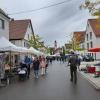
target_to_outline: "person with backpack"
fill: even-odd
[[[74,80],[75,85],[77,81],[77,59],[78,61],[77,55],[73,52],[71,52],[71,55],[69,59],[70,69],[70,73],[71,77],[70,81],[73,82],[73,78]]]

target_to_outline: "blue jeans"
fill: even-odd
[[[35,78],[38,78],[39,74],[39,70],[34,70],[34,74]]]

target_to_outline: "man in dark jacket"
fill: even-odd
[[[34,75],[35,78],[38,78],[39,72],[39,65],[40,65],[39,61],[37,57],[36,56],[33,62]]]
[[[74,83],[78,82],[77,81],[77,58],[78,60],[77,55],[74,54],[74,52],[71,52],[72,55],[71,56],[69,59],[70,67],[70,71],[71,77],[70,81],[73,81],[73,76],[74,78]]]

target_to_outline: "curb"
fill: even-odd
[[[100,90],[100,86],[97,85],[94,81],[90,79],[85,75],[81,72],[79,72],[82,77],[83,77],[91,83],[95,88],[95,89]]]

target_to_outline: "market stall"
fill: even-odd
[[[38,56],[43,55],[45,55],[43,53],[39,51],[32,47],[30,47],[29,50],[29,52],[33,53],[33,54]]]
[[[0,65],[0,82],[1,84],[1,79],[4,77],[5,73],[5,71],[7,71],[11,73],[12,70],[15,69],[16,66],[13,66],[12,61],[13,63],[13,60],[12,56],[13,58],[12,54],[17,53],[17,54],[21,53],[25,53],[29,52],[27,48],[19,47],[16,46],[10,42],[10,41],[3,37],[1,37],[0,40],[0,62],[1,60]],[[3,56],[4,55],[6,56]]]
[[[90,65],[89,72],[91,71],[94,72],[96,76],[100,76],[100,63],[98,63],[91,66],[93,66],[92,68]],[[100,52],[100,47],[94,47],[96,48],[92,48],[87,51],[91,52],[95,52],[93,53]]]

